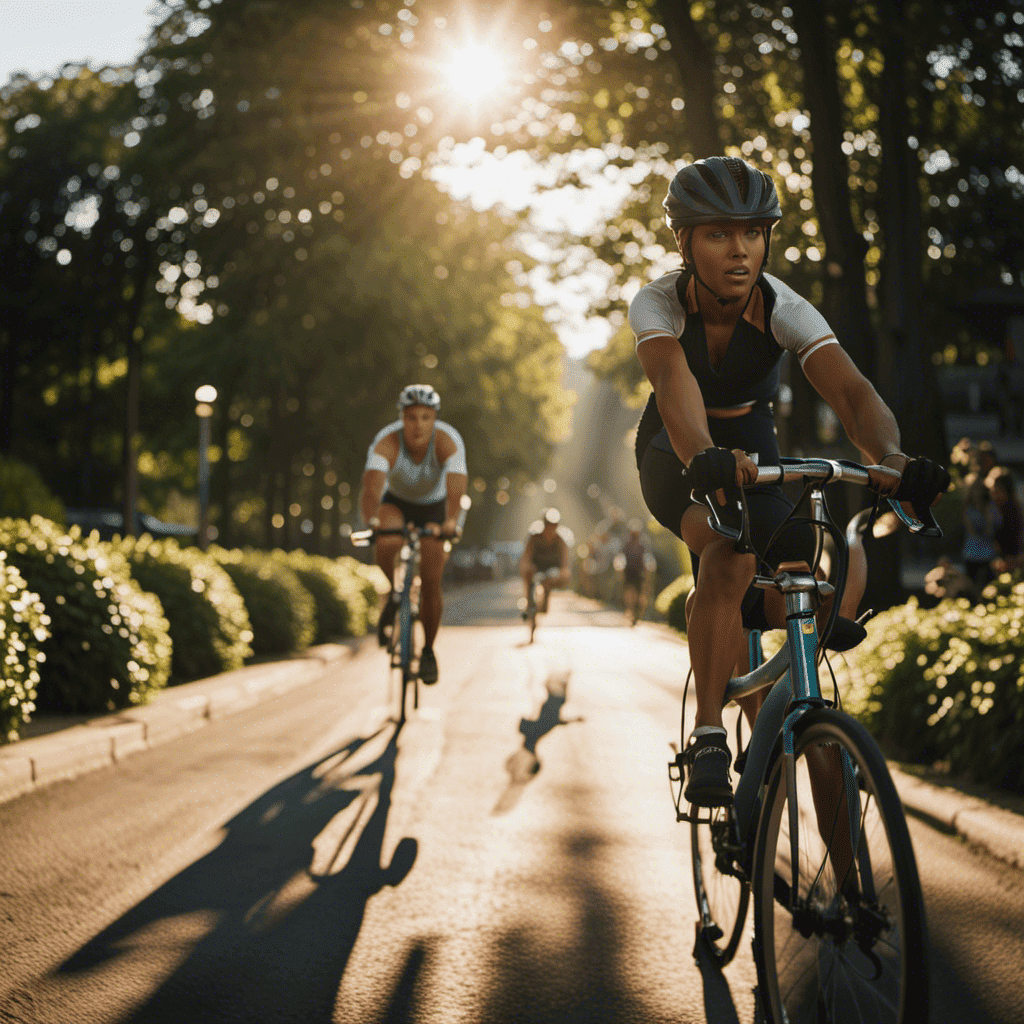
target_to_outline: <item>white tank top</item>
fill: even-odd
[[[394,432],[398,432],[399,444],[399,454],[388,474],[387,490],[400,499],[418,504],[429,504],[445,499],[447,495],[446,478],[447,473],[466,473],[466,462],[465,449],[461,436],[455,428],[438,419],[429,442],[426,454],[418,464],[413,460],[405,444],[401,421],[397,421],[382,429],[374,438],[369,448],[368,458],[383,438]],[[443,464],[439,462],[436,451],[436,437],[438,429],[448,435],[455,442],[455,452]]]

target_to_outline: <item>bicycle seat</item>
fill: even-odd
[[[833,652],[844,652],[852,649],[862,642],[867,636],[866,630],[860,623],[838,615],[834,627],[826,645],[826,649]]]

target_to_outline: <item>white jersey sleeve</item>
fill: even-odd
[[[775,302],[771,317],[770,330],[781,347],[792,352],[800,361],[801,366],[812,353],[825,346],[838,343],[834,333],[825,319],[812,304],[779,279],[765,273],[766,279],[775,293]]]
[[[674,271],[659,278],[641,288],[630,304],[628,314],[629,324],[636,337],[638,345],[649,338],[664,335],[679,338],[685,326],[685,312],[678,299],[675,285],[682,271]]]
[[[437,427],[455,443],[455,450],[441,466],[442,474],[446,475],[450,473],[459,474],[468,474],[466,451],[462,437],[456,429],[447,423],[439,423]]]
[[[369,445],[364,471],[376,470],[388,473],[392,467],[385,457],[379,454],[375,450],[380,441],[388,435],[401,428],[401,422],[393,422],[379,431]]]

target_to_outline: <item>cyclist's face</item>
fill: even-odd
[[[723,221],[705,225],[698,225],[692,229],[691,250],[699,277],[715,292],[725,298],[738,298],[747,294],[755,283],[765,256],[765,241],[762,226],[748,222]]]
[[[403,432],[407,445],[414,447],[420,447],[426,445],[433,431],[437,415],[435,410],[423,405],[413,405],[402,410]]]

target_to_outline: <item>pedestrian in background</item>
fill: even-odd
[[[999,513],[990,495],[984,479],[978,472],[973,472],[964,479],[963,516],[964,536],[961,555],[965,571],[979,592],[994,577],[991,565],[997,554],[996,532],[1000,524]]]
[[[1020,504],[1017,500],[1015,482],[1010,471],[1002,467],[996,467],[986,479],[991,499],[1000,520],[994,535],[995,544],[998,550],[992,564],[993,572],[998,573],[1020,569],[1024,564],[1024,556],[1022,556],[1022,531],[1024,531],[1024,518]]]

